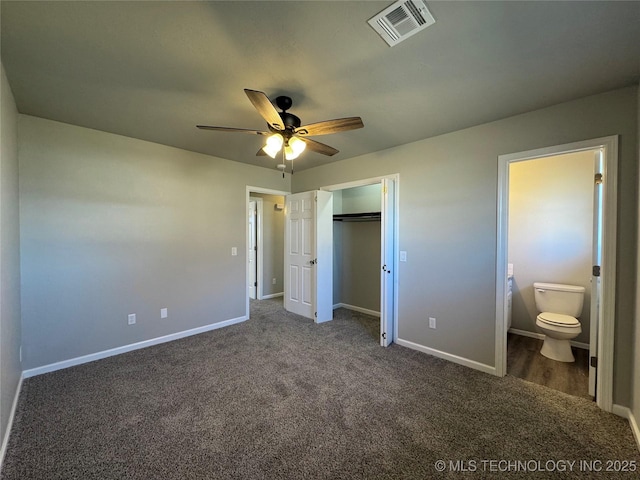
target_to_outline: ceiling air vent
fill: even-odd
[[[399,0],[369,20],[367,21],[377,33],[386,41],[389,46],[394,46],[418,32],[435,23],[435,20],[427,8],[426,4],[421,0]]]

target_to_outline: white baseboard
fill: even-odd
[[[372,316],[376,317],[380,317],[380,312],[348,304],[343,303],[333,304],[333,309],[342,308],[366,314]]]
[[[612,413],[628,420],[634,437],[639,450],[640,450],[640,429],[633,413],[628,407],[620,406],[622,405],[613,404],[612,409]]]
[[[183,331],[119,347],[58,362],[23,371],[23,377],[27,378],[63,369],[98,360],[135,350],[155,345],[172,341],[213,330],[236,324],[247,320],[248,316],[244,316]]]
[[[23,380],[25,378],[23,373],[20,378],[14,397],[9,417],[7,423],[6,430],[2,442],[0,449],[0,474],[2,471],[2,467],[4,460],[5,455],[8,445],[18,401],[21,391]]]
[[[477,362],[466,358],[451,354],[405,340],[398,339],[394,342],[399,345],[426,353],[430,355],[450,361],[454,363],[458,364],[493,375],[498,375],[495,367]]]
[[[267,295],[263,295],[259,300],[265,299],[269,299],[273,298],[282,297],[284,296],[284,292],[280,292],[280,293],[269,294]]]
[[[544,340],[545,335],[540,333],[527,331],[518,329],[510,328],[508,332],[518,335]],[[574,341],[570,341],[570,344],[575,347],[578,348],[589,350],[589,344],[581,342]]]

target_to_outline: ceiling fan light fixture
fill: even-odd
[[[297,156],[301,154],[305,149],[306,147],[306,143],[302,140],[294,136],[294,137],[290,138],[288,143],[291,148],[296,155]]]
[[[299,155],[299,153],[296,153],[291,146],[287,145],[286,145],[284,149],[285,155],[286,160],[292,160],[296,159]]]
[[[281,149],[284,142],[283,136],[277,133],[272,135],[267,138],[266,144],[263,148],[263,151],[273,159]]]

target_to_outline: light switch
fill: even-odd
[[[407,260],[407,252],[405,251],[400,251],[400,261],[402,262],[406,262]]]
[[[231,255],[233,256],[237,256],[237,247],[232,247],[231,251]]]
[[[166,308],[162,308],[160,314],[161,314],[161,318],[163,319],[168,317],[168,309]]]

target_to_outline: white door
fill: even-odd
[[[249,204],[248,218],[249,228],[249,249],[247,258],[249,265],[249,297],[252,299],[256,299],[257,280],[257,261],[256,255],[257,251],[256,234],[256,201],[250,201]]]
[[[326,191],[316,191],[315,226],[315,260],[314,264],[315,276],[315,323],[333,320],[333,199],[333,193]]]
[[[595,151],[595,170],[593,220],[593,263],[594,269],[591,281],[590,330],[589,355],[590,356],[589,369],[589,394],[595,398],[596,392],[597,369],[591,359],[598,356],[598,330],[601,317],[601,295],[602,291],[600,271],[602,267],[603,203],[602,204],[603,197],[602,193],[604,180],[601,175],[603,171],[603,154],[602,150]]]
[[[313,319],[317,322],[326,321],[332,318],[332,209],[332,196],[331,192],[312,191],[287,196],[285,215],[285,309],[294,313]]]
[[[380,311],[381,315],[380,330],[380,344],[385,347],[394,342],[394,302],[395,254],[394,236],[395,232],[395,185],[393,179],[382,179],[381,192],[382,197],[381,204],[381,279],[380,283],[381,293],[380,297],[381,301]]]

